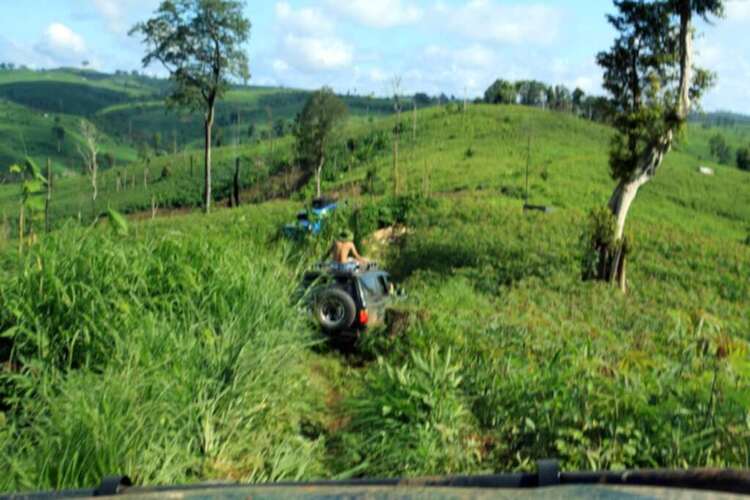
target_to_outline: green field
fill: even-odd
[[[198,207],[201,180],[185,155],[156,157],[147,168],[154,177],[144,188],[142,163],[121,167],[137,184],[121,193],[105,187],[97,206],[90,206],[85,178],[60,179],[53,203],[56,230],[19,256],[11,239],[0,254],[0,354],[10,358],[1,378],[0,467],[0,492],[91,485],[116,470],[145,485],[224,479],[251,481],[467,473],[530,469],[538,458],[559,457],[565,469],[709,466],[750,467],[750,287],[749,204],[750,174],[706,160],[707,132],[694,125],[636,201],[627,226],[634,244],[628,296],[604,284],[581,282],[582,235],[589,209],[605,204],[613,187],[606,163],[611,129],[566,114],[514,106],[471,105],[466,113],[453,106],[426,109],[416,115],[405,114],[398,156],[404,196],[392,198],[394,116],[349,122],[325,171],[324,188],[350,200],[329,229],[348,223],[367,252],[384,263],[409,294],[398,307],[403,320],[362,338],[353,352],[338,350],[324,339],[290,298],[301,273],[329,242],[325,237],[296,244],[280,241],[277,231],[312,193],[310,184],[290,198],[237,208],[132,223],[127,235],[115,235],[104,218],[90,226],[91,219],[111,206],[127,213],[146,210],[154,197],[165,207]],[[275,141],[217,149],[217,202],[225,199],[234,158],[241,157],[246,190],[263,193],[291,162],[291,138]],[[387,246],[367,242],[373,229],[396,222],[407,225],[407,235]],[[555,207],[552,213],[523,212],[528,160],[531,202]],[[1,186],[0,208],[12,216],[17,186]],[[713,177],[698,174],[700,164],[717,169]],[[166,164],[171,174],[157,180]]]

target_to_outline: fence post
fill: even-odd
[[[240,206],[240,158],[236,156],[235,163],[235,167],[233,187],[233,204],[235,208]]]
[[[50,209],[52,194],[53,184],[53,180],[51,166],[51,160],[47,157],[47,190],[45,204],[45,230],[48,234],[51,230],[50,217]]]

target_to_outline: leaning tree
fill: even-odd
[[[593,230],[590,250],[594,257],[584,270],[584,277],[619,283],[622,289],[626,289],[625,264],[627,245],[624,232],[626,218],[639,189],[653,178],[686,121],[692,106],[696,105],[713,80],[711,73],[693,66],[694,19],[699,18],[709,21],[710,16],[723,16],[723,0],[614,0],[619,13],[607,17],[619,35],[611,49],[598,55],[597,60],[604,70],[604,88],[609,92],[616,133],[611,143],[609,163],[612,177],[617,183],[608,205],[608,215],[599,217],[599,229]],[[604,231],[601,226],[610,226]]]
[[[154,62],[159,62],[169,71],[174,87],[167,104],[184,106],[204,110],[205,154],[205,168],[204,209],[208,214],[211,204],[211,145],[216,103],[226,91],[232,77],[246,81],[250,77],[248,58],[242,46],[249,40],[251,22],[243,16],[244,2],[236,0],[163,0],[153,18],[134,27],[129,34],[141,34],[149,50],[143,60],[144,68]]]

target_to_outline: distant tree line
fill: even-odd
[[[705,113],[694,112],[690,117],[690,121],[700,123],[707,129],[712,127],[731,128],[740,125],[745,125],[750,124],[750,116],[724,111],[719,111],[715,112]]]
[[[727,165],[731,165],[733,160],[738,168],[746,171],[750,171],[750,146],[738,148],[735,154],[722,133],[716,133],[709,139],[709,148],[711,157],[717,160],[720,164]]]
[[[520,105],[546,108],[575,114],[599,122],[609,122],[613,114],[611,104],[606,98],[598,96],[587,96],[583,89],[577,88],[572,91],[564,85],[549,85],[541,81],[533,80],[510,81],[502,79],[498,79],[487,88],[481,101],[490,104]]]

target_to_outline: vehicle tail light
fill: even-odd
[[[367,325],[367,324],[369,320],[369,315],[367,310],[365,309],[359,311],[359,322],[361,326]]]

